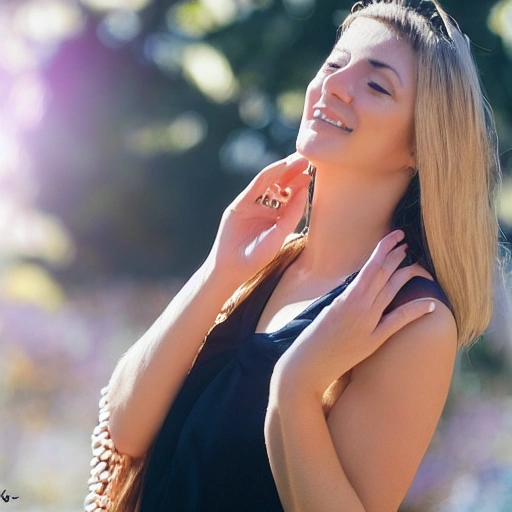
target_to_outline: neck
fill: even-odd
[[[315,188],[307,244],[298,262],[301,271],[321,279],[337,279],[345,277],[363,266],[381,239],[392,230],[392,217],[397,205],[407,188],[409,177],[402,173],[378,176],[362,176],[355,173],[322,173],[322,169],[316,169]]]

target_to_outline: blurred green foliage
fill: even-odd
[[[224,207],[261,167],[293,151],[305,88],[333,44],[337,26],[349,10],[351,2],[327,0],[162,1],[134,0],[127,4],[109,0],[84,0],[80,6],[79,28],[57,41],[52,41],[51,53],[39,70],[46,92],[45,114],[41,122],[25,136],[26,147],[34,164],[33,175],[38,188],[37,207],[64,221],[76,248],[74,260],[64,265],[47,264],[60,281],[78,283],[106,275],[126,275],[156,278],[165,275],[188,275],[207,253]],[[489,29],[489,15],[495,1],[448,1],[442,2],[472,40],[482,77],[496,114],[504,151],[511,146],[512,71],[503,38]],[[511,29],[496,22],[508,14],[498,13],[493,17],[495,31]],[[41,2],[58,6],[57,0]]]

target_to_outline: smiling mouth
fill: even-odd
[[[318,109],[316,111],[315,109],[313,116],[315,119],[319,119],[326,122],[331,125],[340,129],[346,132],[347,133],[352,133],[353,129],[349,128],[346,126],[340,121],[335,121],[330,119],[326,116]]]

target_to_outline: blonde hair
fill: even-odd
[[[421,216],[418,225],[423,235],[427,262],[451,303],[457,325],[459,346],[467,346],[482,334],[491,320],[493,305],[493,287],[499,232],[496,209],[496,194],[501,178],[493,117],[482,90],[477,69],[471,53],[469,40],[459,29],[438,4],[434,2],[450,35],[449,39],[433,29],[425,18],[413,10],[394,3],[371,5],[350,15],[343,24],[343,31],[358,17],[372,17],[387,23],[409,41],[418,56],[417,93],[415,111],[415,154],[419,183]]]

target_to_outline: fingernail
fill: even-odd
[[[428,308],[428,313],[432,313],[435,310],[436,306],[434,302],[430,302]]]
[[[288,187],[284,189],[280,189],[279,194],[284,198],[289,198],[289,197],[291,194],[291,189]]]

